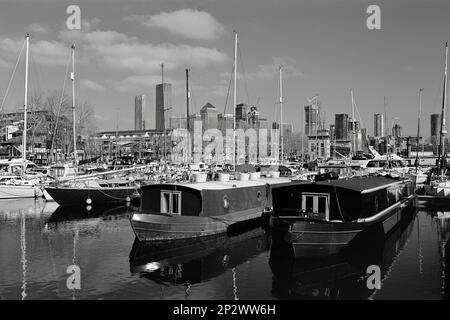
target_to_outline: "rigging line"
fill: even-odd
[[[66,71],[63,83],[63,88],[61,94],[59,107],[56,119],[56,121],[54,129],[52,136],[52,139],[50,152],[52,152],[55,138],[59,121],[60,113],[61,111],[64,94],[66,83],[67,78],[70,64],[70,60],[71,56],[72,55],[68,54],[68,58],[66,66]]]
[[[244,81],[244,85],[246,93],[247,99],[247,103],[250,104],[250,100],[249,93],[247,85],[247,81],[246,76],[244,65],[241,52],[240,46],[238,43],[238,48],[239,58],[243,72]]]
[[[4,103],[8,94],[13,79],[19,62],[26,43],[24,42],[22,49],[20,50],[18,58],[14,68],[13,71],[12,75],[8,84],[7,88],[3,97],[2,102],[0,106],[0,113],[1,113],[3,109]]]
[[[228,103],[228,99],[230,94],[232,81],[233,81],[233,77],[234,63],[233,63],[231,72],[230,73],[230,79],[227,92],[226,98],[225,105],[223,113],[224,115],[226,112],[227,105]]]

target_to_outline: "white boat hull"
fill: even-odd
[[[27,185],[0,185],[0,199],[4,199],[27,198],[36,198],[42,196],[42,191],[40,187],[39,186]]]

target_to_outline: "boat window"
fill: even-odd
[[[179,214],[181,213],[180,202],[180,194],[172,194],[172,213],[175,214]]]
[[[330,204],[329,199],[329,195],[324,193],[302,193],[302,210],[305,210],[308,216],[318,219],[329,220],[329,206]]]
[[[305,210],[308,212],[313,212],[313,198],[314,200],[313,196],[305,196],[306,205]]]
[[[260,201],[262,200],[262,196],[261,191],[258,191],[257,194],[257,200]]]
[[[228,197],[225,195],[223,197],[223,205],[225,209],[228,209],[229,207],[229,203],[230,205]]]
[[[161,202],[160,211],[161,213],[176,214],[180,215],[181,213],[181,192],[179,191],[162,191],[161,194]]]
[[[370,161],[369,163],[368,161],[367,167],[378,167],[378,163],[374,161]]]

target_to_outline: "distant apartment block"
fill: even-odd
[[[156,85],[156,92],[155,115],[155,129],[162,132],[167,125],[165,121],[165,109],[172,107],[172,85],[169,83],[164,83]]]

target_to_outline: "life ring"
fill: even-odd
[[[75,184],[75,187],[78,188],[82,188],[86,187],[85,183],[84,183],[79,182]]]

